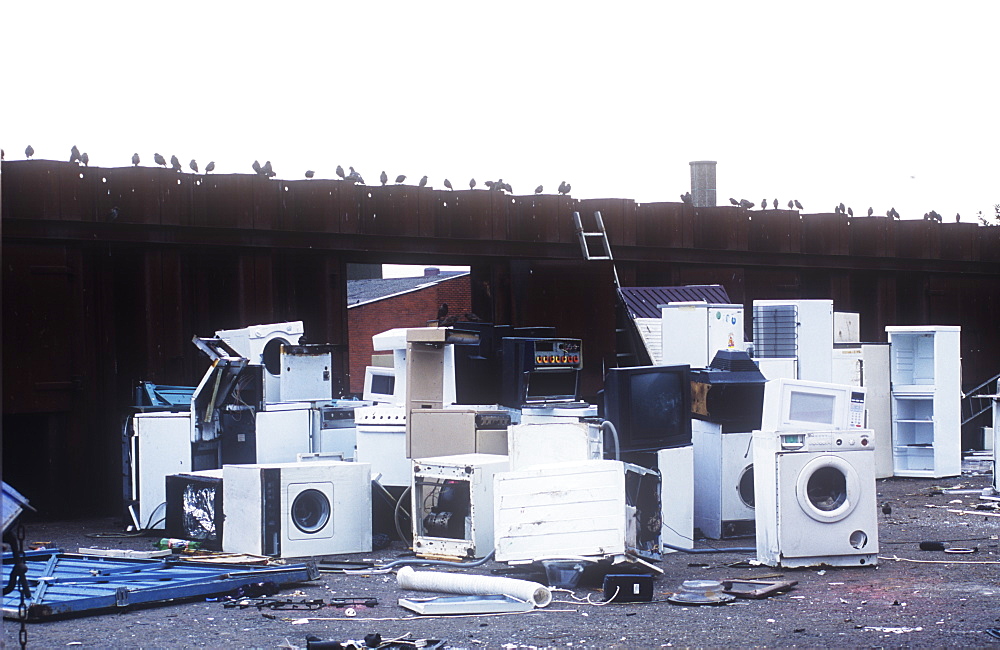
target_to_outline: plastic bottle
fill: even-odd
[[[163,550],[168,549],[177,552],[187,550],[195,550],[201,548],[201,543],[197,541],[192,541],[183,539],[171,538],[161,538],[155,545],[157,549]]]

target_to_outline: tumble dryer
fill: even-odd
[[[270,404],[282,401],[280,393],[281,387],[281,346],[298,344],[304,332],[302,320],[282,323],[252,325],[241,329],[216,331],[215,335],[229,345],[252,365],[262,365],[264,370],[264,402]]]
[[[372,546],[370,465],[366,463],[329,461],[319,462],[231,465],[223,466],[223,504],[226,520],[223,537],[224,551],[279,557],[306,557],[371,551]]]
[[[874,432],[869,429],[845,429],[841,430],[798,432],[755,431],[753,442],[755,489],[757,560],[769,566],[798,567],[820,565],[845,566],[877,565],[878,539],[875,475]]]

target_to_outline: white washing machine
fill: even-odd
[[[755,500],[753,444],[753,432],[738,432],[722,433],[720,424],[692,419],[692,442],[694,449],[694,524],[704,536],[713,539],[749,537],[754,535],[756,517]]]
[[[264,366],[264,403],[276,403],[282,401],[280,394],[281,377],[281,346],[298,344],[304,332],[302,320],[271,324],[252,325],[241,329],[216,331],[215,336],[223,340],[251,364]]]
[[[874,432],[869,429],[802,432],[754,431],[754,448],[757,560],[769,566],[796,567],[821,565],[842,566],[865,566],[877,564],[878,539],[875,473]]]
[[[241,465],[227,465],[223,467],[223,506],[226,518],[223,541],[224,551],[278,557],[306,557],[372,551],[372,531],[370,466],[365,463],[335,461]]]

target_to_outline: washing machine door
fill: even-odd
[[[333,484],[326,482],[310,482],[306,483],[293,483],[288,486],[288,499],[286,528],[288,540],[326,539],[333,537]]]
[[[862,492],[860,476],[855,467],[841,456],[833,455],[821,455],[807,461],[799,471],[796,481],[796,501],[803,512],[813,520],[823,523],[830,523],[843,520],[853,512],[861,500]]]

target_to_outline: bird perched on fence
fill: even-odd
[[[35,153],[33,147],[29,144],[25,149],[25,154],[26,158],[30,159],[34,154]]]
[[[311,179],[314,177],[315,173],[313,170],[306,170],[305,175],[306,179]]]
[[[68,162],[76,162],[80,160],[80,152],[75,144],[71,149],[71,154]]]
[[[445,186],[448,190],[452,190],[454,189],[449,179],[445,178],[443,182],[444,188]]]
[[[895,209],[894,207],[891,207],[889,212],[886,215],[890,217],[898,220],[901,219],[900,215],[899,214]]]
[[[564,181],[561,181],[557,191],[559,194],[566,195],[570,192],[570,185]]]
[[[779,203],[778,199],[776,197],[773,201],[773,207],[776,211],[778,209]]]
[[[350,172],[346,179],[347,180],[353,183],[365,185],[363,177],[352,167],[354,166],[349,166]]]
[[[751,209],[756,206],[755,205],[754,203],[749,201],[745,199],[741,199],[739,203],[740,207],[744,208],[745,209]]]
[[[84,166],[89,166],[89,156],[87,152],[83,152],[80,157],[80,162],[82,162]]]
[[[788,209],[794,209],[794,204],[793,200],[789,200],[787,204]]]
[[[961,218],[960,213],[956,213],[955,218],[956,223],[959,223]]]
[[[491,180],[485,181],[485,186],[491,190],[495,189],[494,188],[495,182]]]
[[[428,179],[428,175],[424,175],[420,180],[418,184],[419,187],[425,187],[427,183]]]
[[[189,168],[197,174],[199,170],[197,163],[195,159],[191,159],[189,163]]]
[[[210,161],[206,167],[205,170],[206,174],[211,172],[215,170],[215,163],[214,161]]]
[[[797,200],[794,200],[794,204],[796,209],[801,210],[803,209],[803,207],[801,203]]]
[[[472,179],[470,179],[469,185],[470,191],[472,188],[473,190],[476,185],[477,184],[475,179],[473,177]]]
[[[844,203],[842,202],[838,205],[840,213],[846,213],[846,209]]]
[[[176,155],[172,155],[170,160],[172,169],[179,172],[183,170],[180,162]]]
[[[345,179],[345,173],[341,165],[337,165],[335,172],[338,177],[342,179]]]
[[[873,209],[874,208],[870,207],[869,206],[867,214],[870,218],[873,214]]]
[[[540,185],[535,188],[534,192],[535,194],[539,194],[543,193],[544,190],[543,185]]]
[[[731,204],[735,206],[739,206],[740,204],[741,203],[734,198],[730,197],[729,200]]]
[[[154,153],[154,163],[161,166],[166,167],[166,160],[162,155],[158,153]]]
[[[851,217],[853,218],[854,214],[853,209],[850,207],[848,207],[847,210],[847,214]]]
[[[686,192],[680,196],[680,198],[683,204],[693,204],[693,198],[690,192]]]
[[[395,182],[396,184],[400,184],[404,182],[406,178],[406,175],[401,174],[396,176]]]
[[[382,186],[386,186],[388,179],[388,177],[385,171],[383,170],[380,175],[380,181]]]
[[[134,153],[131,160],[133,165],[134,166],[138,166],[140,162],[140,158],[138,153]]]
[[[261,169],[262,174],[269,178],[273,178],[276,174],[272,168],[271,163],[268,159],[264,164]]]
[[[260,164],[258,160],[254,160],[252,164],[252,168],[257,175],[262,174],[262,169]]]
[[[760,204],[762,210],[766,210],[768,205],[768,203],[767,199],[763,199]]]

